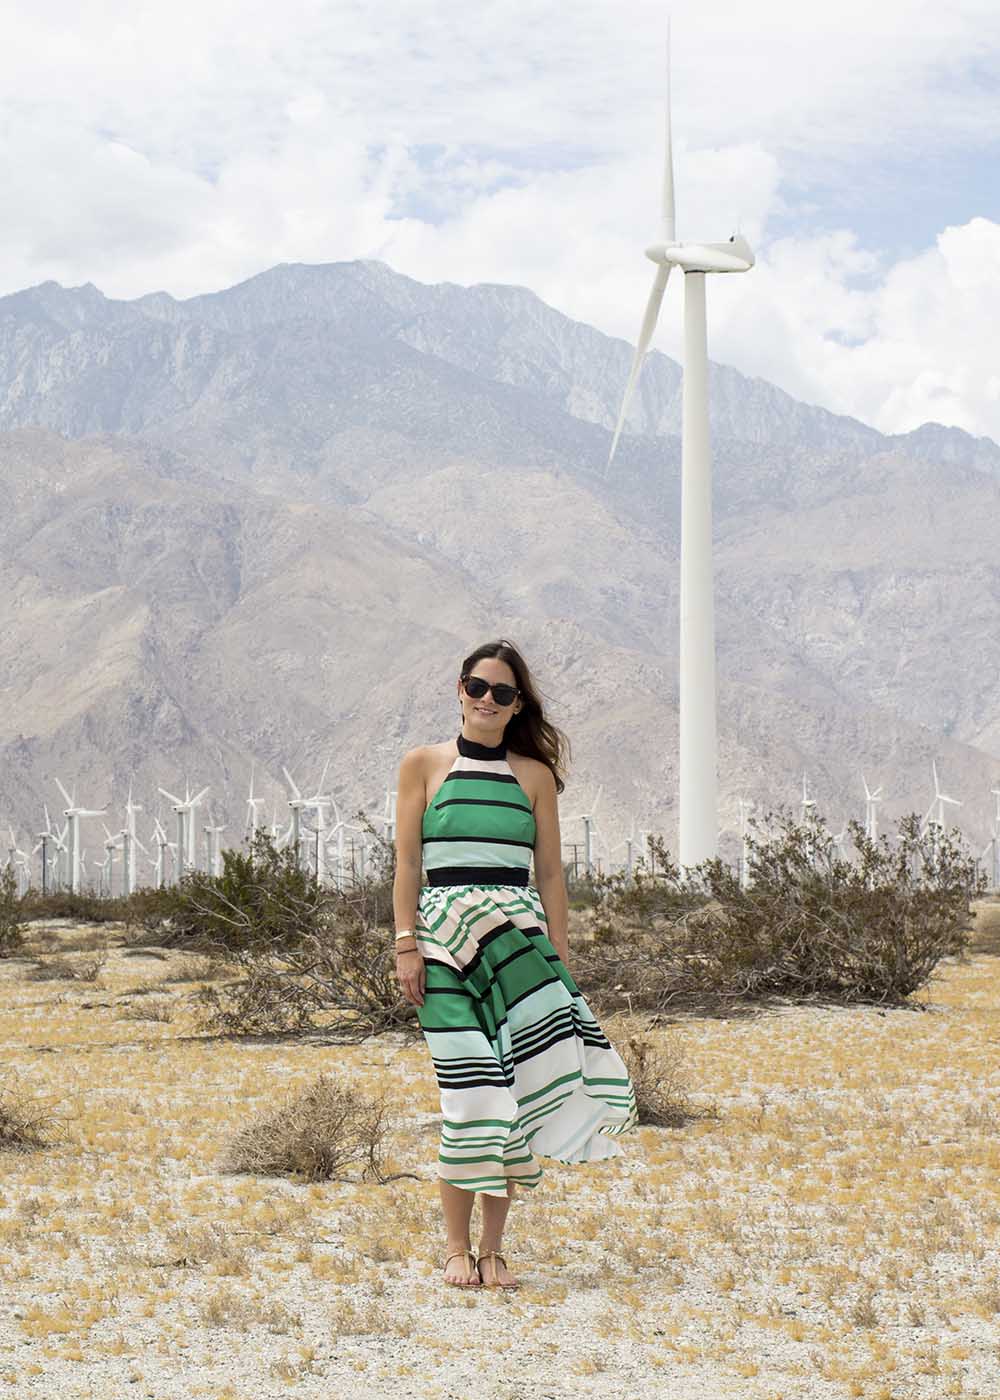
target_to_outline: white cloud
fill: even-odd
[[[565,312],[632,339],[652,277],[640,249],[656,234],[664,21],[661,0],[579,0],[570,13],[543,0],[509,0],[472,9],[456,0],[335,0],[214,0],[137,8],[123,0],[38,0],[6,21],[0,104],[5,219],[0,230],[0,291],[52,278],[71,284],[92,280],[110,295],[134,296],[160,287],[183,296],[228,285],[278,262],[379,256],[417,278],[525,283]],[[810,233],[795,191],[810,187],[849,191],[866,165],[887,154],[923,153],[984,150],[995,138],[995,106],[980,78],[1000,56],[1000,10],[993,1],[840,0],[836,7],[801,6],[778,0],[738,8],[728,0],[674,0],[673,13],[678,226],[681,237],[725,238],[737,221],[760,252],[758,267],[746,277],[714,279],[711,300],[710,353],[808,399],[898,431],[931,416],[1000,437],[1000,373],[995,352],[998,226],[984,218],[958,224],[944,207],[936,246],[894,264],[848,229]],[[672,287],[658,342],[669,354],[680,352],[679,296]],[[768,242],[768,224],[780,213],[785,237]]]

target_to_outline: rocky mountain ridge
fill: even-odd
[[[503,632],[520,638],[575,745],[566,821],[603,785],[608,839],[620,841],[632,821],[675,837],[680,367],[652,354],[612,472],[604,464],[632,349],[554,311],[524,288],[423,286],[375,262],[275,268],[232,289],[179,302],[161,292],[126,303],[50,283],[0,299],[0,476],[8,508],[0,518],[4,607],[0,619],[0,816],[33,827],[58,775],[120,802],[128,774],[147,786],[208,781],[228,820],[237,823],[251,761],[268,795],[279,800],[282,762],[310,771],[334,753],[338,800],[378,805],[403,747],[450,734],[456,662],[481,638]],[[958,815],[974,842],[986,841],[1000,753],[1000,572],[994,561],[1000,470],[998,445],[932,424],[892,439],[722,366],[712,366],[722,821],[731,842],[739,795],[794,803],[803,772],[833,822],[862,811],[860,769],[887,788],[886,815],[929,805],[931,756],[966,805]]]

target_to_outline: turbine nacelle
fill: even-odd
[[[732,235],[728,241],[717,243],[695,243],[657,242],[646,248],[645,257],[662,266],[676,266],[685,272],[746,272],[755,265],[755,258],[749,243],[742,235]]]

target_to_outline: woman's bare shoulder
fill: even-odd
[[[517,767],[519,779],[522,776],[541,790],[551,782],[554,786],[554,780],[551,768],[542,760],[510,750],[508,754],[508,760],[513,760],[512,767]]]
[[[454,750],[454,741],[446,741],[439,743],[415,746],[404,754],[402,761],[402,765],[413,771],[420,771],[432,764],[446,754],[449,749]]]

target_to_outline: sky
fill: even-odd
[[[0,295],[51,279],[68,286],[92,282],[108,296],[128,298],[163,289],[180,298],[229,286],[279,263],[378,258],[418,280],[523,284],[564,313],[634,342],[654,273],[642,250],[659,236],[668,8],[648,0],[477,0],[282,0],[127,0],[7,0],[0,93]],[[670,6],[677,237],[718,242],[739,228],[756,250],[752,272],[709,280],[709,355],[811,402],[896,433],[935,421],[1000,440],[1000,4],[995,0],[839,0],[836,5],[675,0]],[[654,346],[681,358],[681,278],[672,279]]]

